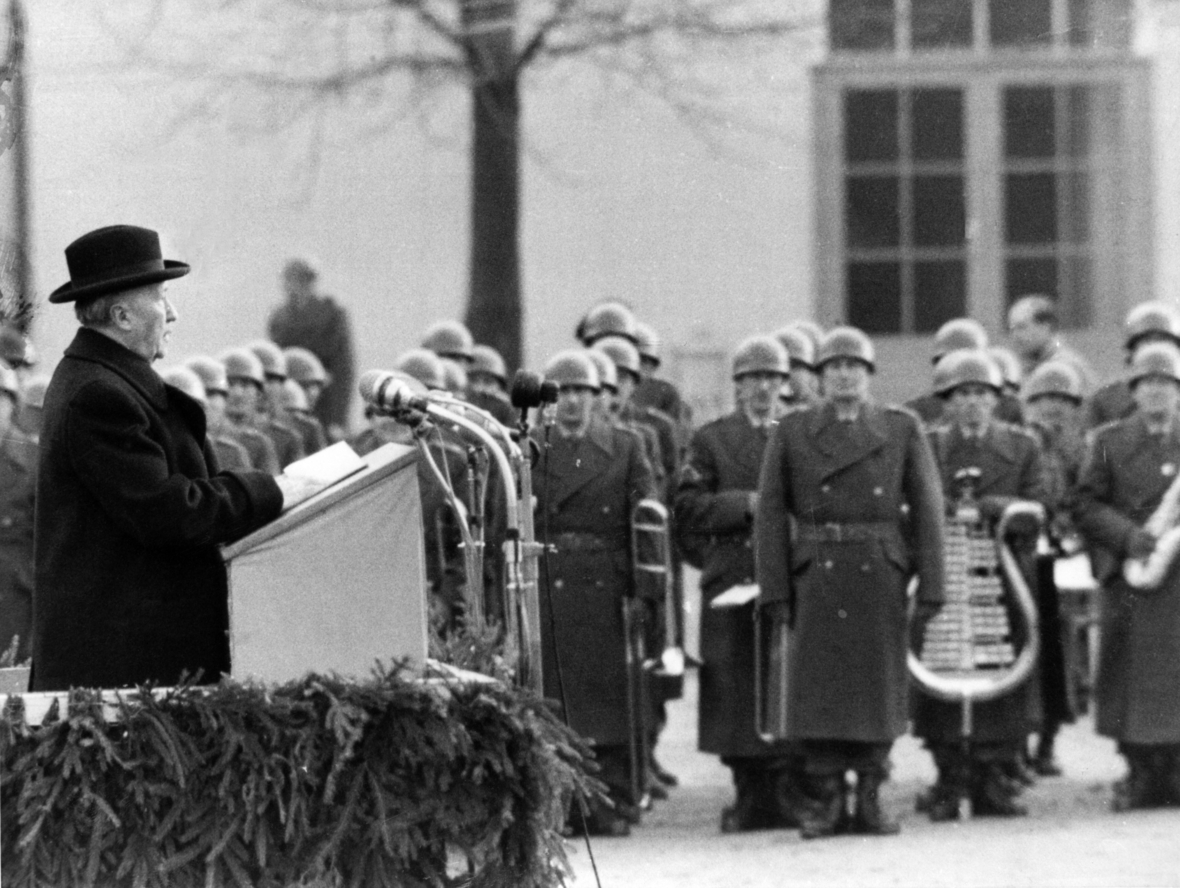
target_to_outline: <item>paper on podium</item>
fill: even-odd
[[[760,587],[755,584],[746,584],[733,587],[713,599],[710,603],[710,608],[725,608],[742,606],[756,599],[760,592]]]
[[[309,482],[299,495],[284,501],[284,512],[366,467],[366,463],[346,442],[340,441],[309,456],[289,464],[284,470],[284,474],[290,477],[302,479]]]

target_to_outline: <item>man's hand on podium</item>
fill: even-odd
[[[321,481],[296,475],[289,475],[284,473],[275,477],[283,497],[282,511],[286,511],[308,499],[328,486]]]

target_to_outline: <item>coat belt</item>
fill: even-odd
[[[797,523],[795,530],[795,540],[801,542],[826,543],[836,543],[858,541],[867,541],[899,536],[899,529],[896,522],[853,522]]]

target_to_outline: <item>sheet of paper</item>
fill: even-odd
[[[760,588],[756,584],[734,586],[710,601],[710,608],[718,608],[737,607],[749,603],[759,596]]]
[[[338,442],[316,453],[288,465],[283,472],[287,476],[305,481],[299,495],[284,502],[284,512],[364,468],[367,463],[345,442]]]

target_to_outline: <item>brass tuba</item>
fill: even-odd
[[[1123,576],[1127,583],[1134,588],[1142,590],[1153,590],[1158,588],[1169,571],[1180,547],[1180,473],[1165,492],[1156,509],[1144,524],[1144,529],[1157,538],[1155,549],[1149,557],[1138,559],[1125,559],[1123,566]]]

